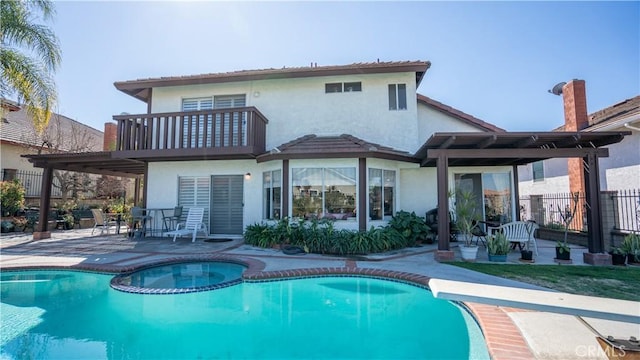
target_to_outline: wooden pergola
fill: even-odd
[[[585,262],[593,264],[598,262],[597,257],[604,254],[604,242],[599,191],[600,190],[598,157],[608,157],[609,153],[605,146],[620,142],[631,132],[625,131],[617,132],[527,132],[438,133],[434,133],[418,151],[415,156],[421,159],[421,166],[437,167],[438,214],[449,214],[448,189],[448,172],[450,166],[513,166],[516,206],[518,209],[517,166],[550,158],[582,158],[585,183],[585,190],[587,207],[588,243],[589,254],[585,255]],[[438,225],[438,250],[435,257],[440,260],[451,260],[454,253],[450,250],[448,221],[440,221]]]
[[[448,215],[448,172],[450,166],[513,166],[514,179],[517,179],[517,166],[541,160],[553,158],[583,158],[587,207],[588,239],[589,256],[596,256],[604,252],[604,241],[599,194],[598,157],[608,157],[609,152],[605,146],[620,142],[632,132],[626,131],[609,132],[458,132],[434,133],[414,155],[406,154],[395,160],[417,162],[423,167],[437,167],[437,183],[438,213]],[[164,159],[129,158],[117,151],[109,152],[79,153],[72,154],[66,153],[31,155],[23,155],[36,166],[44,169],[40,209],[49,209],[52,182],[54,169],[135,178],[138,185],[147,175],[148,163],[152,161],[170,160]],[[439,240],[436,258],[442,260],[453,259],[453,253],[450,249],[448,221],[441,221],[438,225]],[[47,226],[46,211],[41,211],[39,226],[33,238],[49,238]],[[301,157],[322,158],[327,157],[326,150],[318,149],[313,150],[307,149]],[[365,158],[371,156],[370,151],[362,153],[350,150],[339,156]],[[257,157],[258,162],[265,161],[269,157],[278,157],[269,152]],[[517,181],[515,180],[516,208],[518,199]],[[366,171],[360,171],[360,178],[366,176]],[[362,178],[359,186],[366,186]],[[376,154],[385,152],[376,148]],[[359,206],[366,206],[361,199]],[[207,160],[207,156],[202,155],[202,160]]]

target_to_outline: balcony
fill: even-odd
[[[266,125],[269,120],[254,107],[235,108],[182,112],[130,115],[117,115],[112,117],[117,123],[117,131],[114,157],[142,159],[159,161],[164,160],[219,159],[245,159],[252,158],[265,152]]]

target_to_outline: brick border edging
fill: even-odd
[[[516,360],[535,359],[535,357],[519,329],[508,315],[504,308],[497,306],[476,303],[466,302],[464,304],[472,313],[482,330],[489,353],[492,360]]]

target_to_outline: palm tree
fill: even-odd
[[[27,112],[31,115],[37,132],[41,132],[47,127],[56,98],[55,86],[51,76],[61,62],[61,54],[57,37],[47,26],[33,22],[38,19],[50,20],[54,13],[54,4],[49,0],[1,0],[0,5],[0,93],[1,97],[16,96],[25,104]]]

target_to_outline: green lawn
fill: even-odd
[[[640,301],[640,267],[586,266],[507,264],[491,264],[481,263],[451,262],[449,264],[488,274],[536,285],[568,293],[636,301]]]

